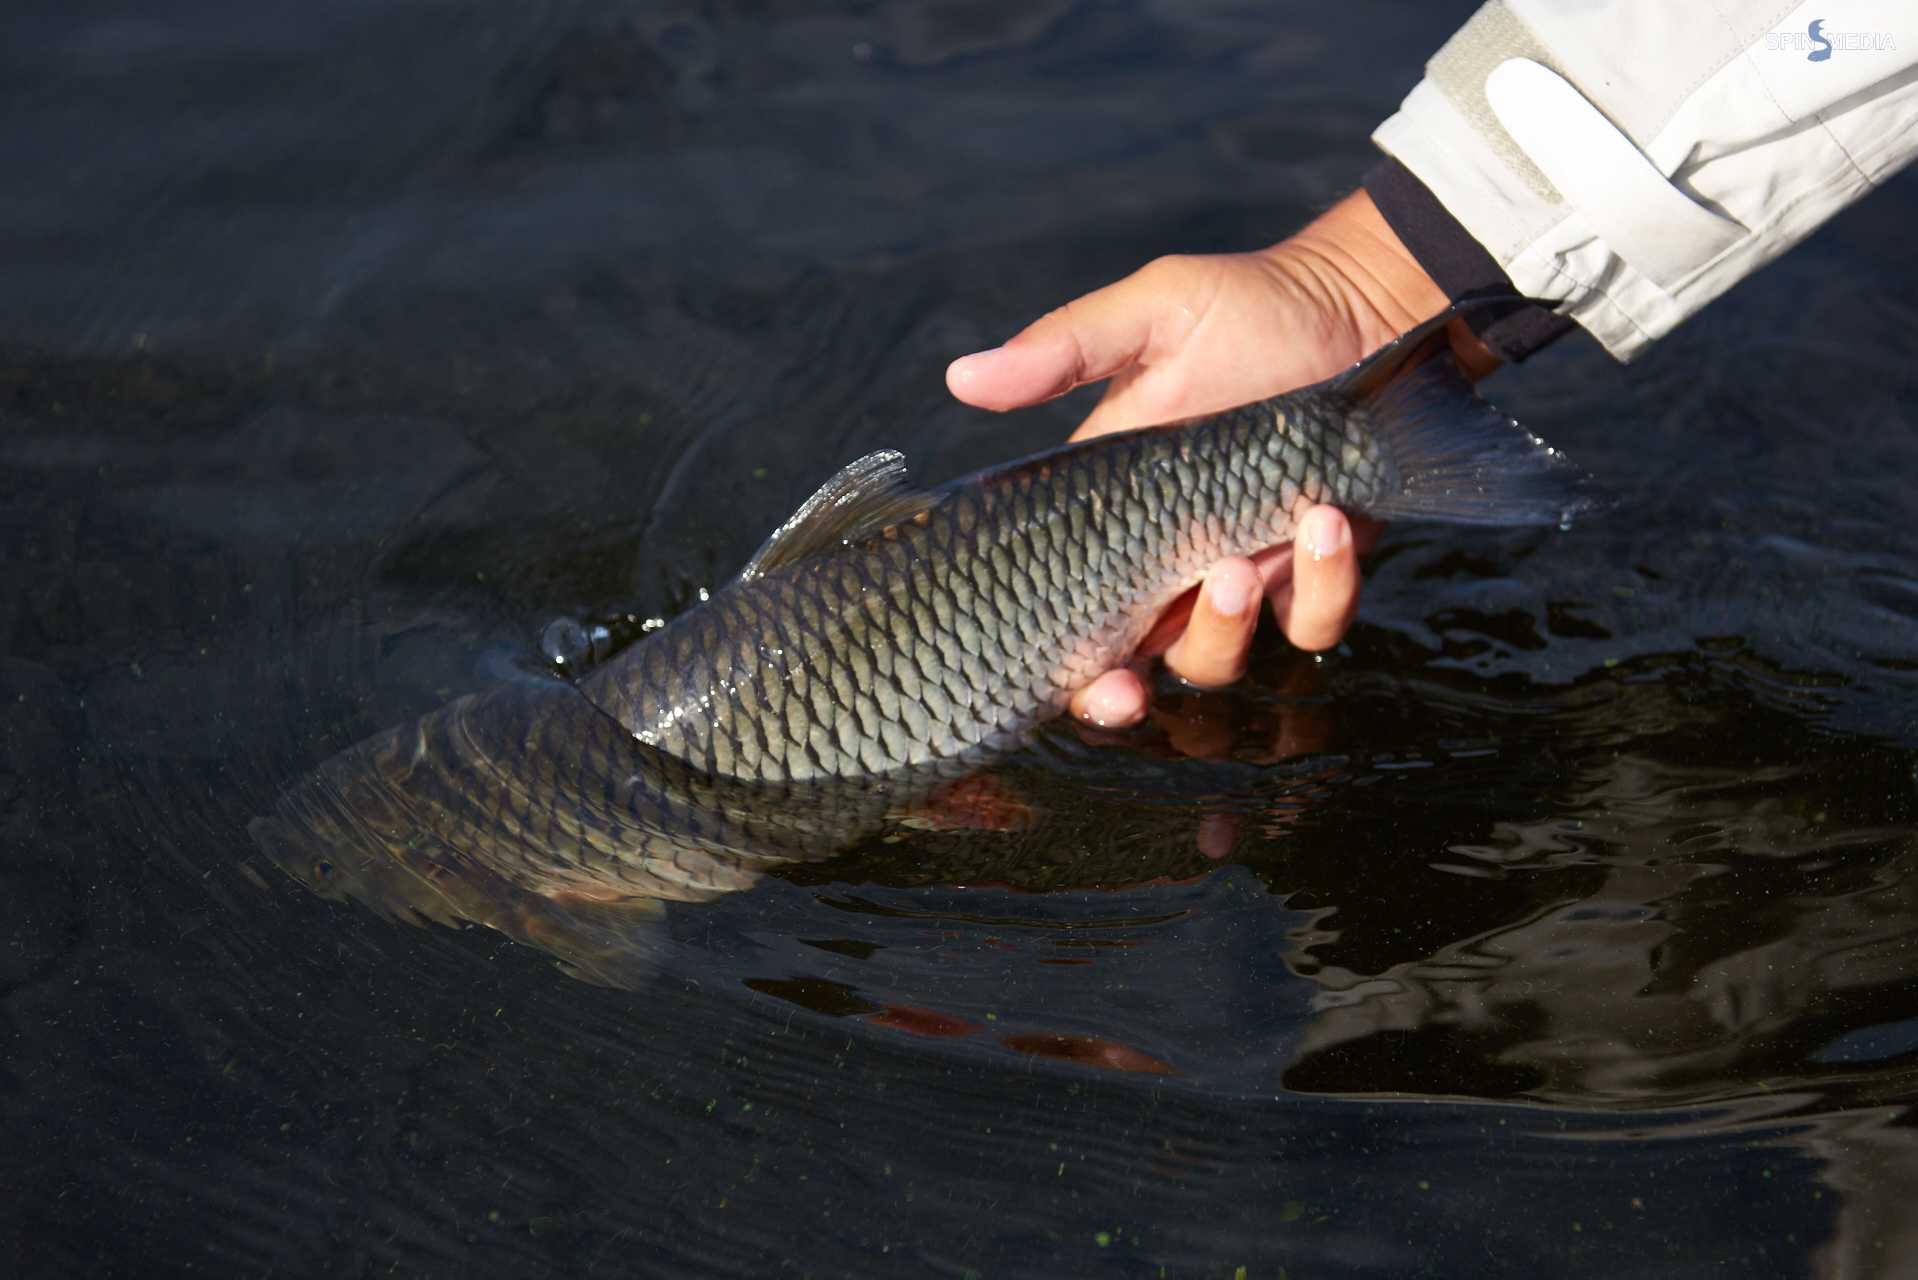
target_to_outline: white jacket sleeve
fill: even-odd
[[[1575,4],[1554,0],[1491,0],[1431,59],[1425,78],[1374,134],[1375,142],[1416,177],[1525,294],[1554,302],[1617,357],[1627,359],[1900,168],[1918,147],[1918,5],[1817,0],[1804,4],[1630,0]]]

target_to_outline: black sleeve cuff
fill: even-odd
[[[1470,235],[1418,179],[1396,159],[1388,156],[1370,170],[1362,183],[1381,215],[1430,277],[1455,303],[1472,297],[1516,294],[1513,284],[1489,253]],[[1521,361],[1575,327],[1573,321],[1538,305],[1516,301],[1509,306],[1476,309],[1465,317],[1468,325],[1493,353],[1508,362]]]

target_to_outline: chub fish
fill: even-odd
[[[898,453],[878,452],[848,465],[806,501],[726,587],[573,684],[507,685],[468,695],[330,759],[251,828],[258,844],[297,877],[328,897],[358,896],[402,918],[473,919],[538,942],[585,911],[655,911],[659,899],[700,900],[748,886],[778,862],[830,856],[941,779],[977,768],[1065,707],[1072,694],[1131,654],[1159,614],[1219,559],[1288,541],[1303,506],[1322,502],[1374,517],[1497,525],[1560,524],[1600,503],[1588,476],[1476,395],[1449,352],[1446,313],[1327,382],[1213,416],[1071,444],[929,489],[914,486]]]

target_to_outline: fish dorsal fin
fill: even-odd
[[[883,449],[852,462],[826,481],[770,536],[740,574],[740,581],[748,581],[805,558],[862,540],[927,509],[937,497],[911,484],[902,453]]]

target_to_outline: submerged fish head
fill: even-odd
[[[290,877],[323,898],[338,901],[356,899],[387,917],[415,923],[430,919],[447,924],[476,918],[474,896],[452,869],[458,859],[432,836],[402,814],[399,797],[376,775],[356,775],[354,770],[326,767],[285,795],[272,816],[255,818],[247,828],[257,847]]]
[[[356,901],[383,918],[409,924],[484,925],[548,951],[573,975],[603,985],[636,988],[655,974],[662,909],[654,900],[600,900],[549,895],[520,888],[483,863],[488,832],[435,808],[432,789],[421,790],[409,765],[412,753],[394,747],[412,741],[412,726],[403,726],[339,754],[281,796],[272,814],[255,818],[247,829],[259,850],[291,878],[324,899]]]

